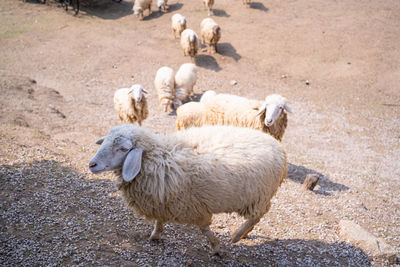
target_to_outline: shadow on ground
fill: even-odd
[[[221,17],[230,17],[230,16],[225,10],[221,9],[213,9],[212,11],[214,16]]]
[[[200,67],[218,72],[223,69],[219,66],[219,65],[215,58],[213,56],[201,54],[202,55],[197,55],[195,58],[195,64]]]
[[[293,181],[300,184],[303,184],[305,179],[308,174],[315,174],[319,175],[320,179],[319,178],[318,185],[320,186],[318,190],[314,190],[315,193],[323,195],[330,195],[329,191],[346,191],[350,188],[342,184],[336,183],[331,181],[324,175],[314,170],[308,169],[303,166],[294,165],[289,163],[288,166],[289,169],[287,178],[292,180]]]
[[[218,53],[224,56],[230,57],[236,61],[238,61],[241,59],[241,55],[239,55],[234,47],[229,43],[218,43],[217,45]]]
[[[250,4],[250,8],[255,9],[266,12],[269,10],[267,7],[265,7],[263,3],[259,2],[251,2]]]
[[[121,18],[127,16],[131,15],[134,17],[132,9],[133,7],[133,1],[131,2],[122,1],[118,3],[111,0],[102,0],[96,1],[84,0],[80,0],[80,12],[78,16],[84,15],[89,16],[95,16],[107,20],[113,20]],[[145,15],[147,15],[147,11],[145,11]]]

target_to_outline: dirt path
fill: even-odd
[[[213,17],[222,27],[222,36],[218,54],[210,55],[203,52],[195,59],[200,73],[194,92],[200,94],[209,89],[260,99],[271,93],[278,93],[287,97],[294,114],[289,115],[289,125],[283,140],[290,164],[289,177],[279,190],[270,211],[255,228],[249,238],[234,245],[229,243],[230,234],[243,220],[233,215],[222,214],[214,217],[212,228],[221,240],[225,252],[222,258],[210,257],[206,241],[196,228],[168,224],[162,242],[152,243],[147,240],[152,227],[142,219],[135,218],[125,206],[116,189],[111,174],[95,177],[87,171],[87,163],[97,148],[93,142],[111,127],[120,123],[113,109],[112,98],[115,89],[141,83],[149,92],[150,115],[143,125],[159,132],[174,131],[175,115],[162,112],[153,84],[154,75],[159,67],[167,65],[175,69],[190,59],[185,58],[177,40],[172,39],[170,20],[172,14],[178,12],[188,17],[188,26],[198,32],[200,22],[207,14],[199,1],[169,1],[172,9],[166,14],[155,13],[139,22],[131,12],[132,2],[115,3],[110,0],[84,1],[78,17],[67,14],[53,1],[43,4],[10,0],[2,0],[0,4],[0,119],[1,235],[0,262],[4,265],[58,264],[79,265],[225,265],[230,266],[293,265],[340,265],[363,266],[373,264],[366,253],[340,239],[336,232],[340,219],[352,219],[399,250],[400,246],[400,65],[400,1],[364,1],[302,0],[253,2],[250,8],[244,8],[239,0],[217,0]],[[321,173],[321,181],[314,192],[303,192],[301,185],[306,173]],[[230,86],[231,79],[239,82],[234,86]]]

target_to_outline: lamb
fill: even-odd
[[[159,12],[167,12],[168,7],[169,9],[167,2],[169,1],[167,0],[158,0],[157,3],[157,5]]]
[[[207,18],[203,19],[200,25],[201,29],[201,36],[202,44],[206,44],[208,47],[208,51],[212,53],[218,52],[217,51],[217,44],[221,37],[221,30],[220,26],[212,19],[210,18]]]
[[[219,94],[205,99],[199,104],[205,105],[201,108],[197,106],[194,111],[190,111],[190,116],[186,117],[183,113],[189,109],[183,105],[177,109],[177,120],[176,125],[180,127],[178,130],[194,126],[208,125],[232,125],[242,127],[248,127],[268,133],[280,141],[281,141],[287,126],[287,112],[293,113],[286,102],[285,98],[277,94],[267,96],[264,102],[254,100],[250,100],[246,98],[227,94]],[[201,119],[197,118],[195,114],[196,111],[199,112],[197,116],[201,117]]]
[[[174,86],[175,81],[174,80],[174,73],[172,68],[165,66],[158,69],[158,70],[155,77],[154,84],[157,91],[160,103],[160,105],[164,106],[165,113],[174,101],[174,97],[175,93]]]
[[[181,46],[184,52],[184,56],[191,56],[193,62],[195,56],[197,55],[200,44],[199,39],[197,35],[193,30],[189,29],[186,29],[182,32],[181,37],[181,41],[180,39]]]
[[[156,134],[145,128],[130,124],[111,128],[107,136],[100,138],[96,143],[101,145],[97,152],[89,162],[89,169],[94,174],[113,170],[120,182],[119,188],[125,201],[135,212],[138,216],[143,216],[150,221],[154,221],[154,229],[150,236],[150,240],[160,239],[164,223],[169,222],[198,226],[209,241],[213,254],[219,254],[220,249],[219,241],[210,229],[213,214],[236,212],[247,220],[233,233],[231,241],[234,243],[245,237],[268,211],[271,205],[271,199],[284,179],[287,175],[286,155],[280,143],[270,136],[251,129],[228,126],[207,126],[199,128],[192,128],[169,135]]]
[[[202,103],[196,102],[188,102],[178,107],[176,111],[177,116],[176,121],[176,127],[178,131],[189,128],[193,126],[202,126],[203,124],[203,115],[205,112],[204,106]]]
[[[175,76],[175,97],[181,102],[188,98],[188,96],[192,96],[193,94],[193,88],[197,80],[197,70],[195,64],[190,63],[186,63],[181,65]]]
[[[142,20],[144,17],[143,13],[147,8],[149,11],[149,15],[152,13],[151,8],[152,0],[136,0],[134,1],[133,10],[134,14]]]
[[[208,101],[208,99],[218,94],[216,92],[212,90],[207,90],[209,91],[204,92],[200,99],[200,103],[204,103],[204,102]]]
[[[212,11],[212,7],[214,4],[214,0],[203,0],[203,3],[205,7],[208,11],[208,16],[211,16]]]
[[[120,119],[122,121],[126,123],[132,123],[137,122],[141,126],[142,121],[146,119],[148,115],[148,107],[146,98],[143,93],[148,93],[140,84],[136,84],[129,88],[122,88],[117,90],[114,94],[114,108]]]
[[[171,19],[171,25],[174,37],[175,40],[176,36],[176,33],[178,33],[178,37],[181,37],[181,34],[186,28],[187,21],[185,17],[180,14],[174,14]]]

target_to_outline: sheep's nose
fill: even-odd
[[[97,163],[93,162],[90,162],[89,164],[89,168],[93,168],[97,166]]]
[[[272,119],[268,119],[270,120],[267,120],[267,123],[271,124],[272,123]]]

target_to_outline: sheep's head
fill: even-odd
[[[94,157],[89,161],[89,169],[92,173],[97,174],[102,172],[120,169],[122,168],[122,176],[125,181],[132,181],[139,172],[141,167],[142,155],[143,149],[136,146],[134,131],[134,125],[123,125],[121,126],[113,127],[107,135],[97,140],[95,143],[101,145]]]
[[[132,97],[135,101],[139,102],[141,101],[143,97],[143,93],[147,94],[148,93],[141,85],[137,84],[136,84],[131,87],[132,93]]]
[[[162,12],[160,11],[164,10],[165,4],[165,0],[158,0],[157,5],[159,11]]]
[[[264,102],[259,109],[257,115],[265,114],[264,124],[268,127],[272,126],[279,117],[286,111],[292,113],[293,113],[289,106],[287,105],[286,100],[285,98],[277,94],[275,94],[267,96]]]
[[[134,8],[134,13],[136,16],[137,17],[143,13],[143,9],[140,7],[136,7],[138,8]]]

